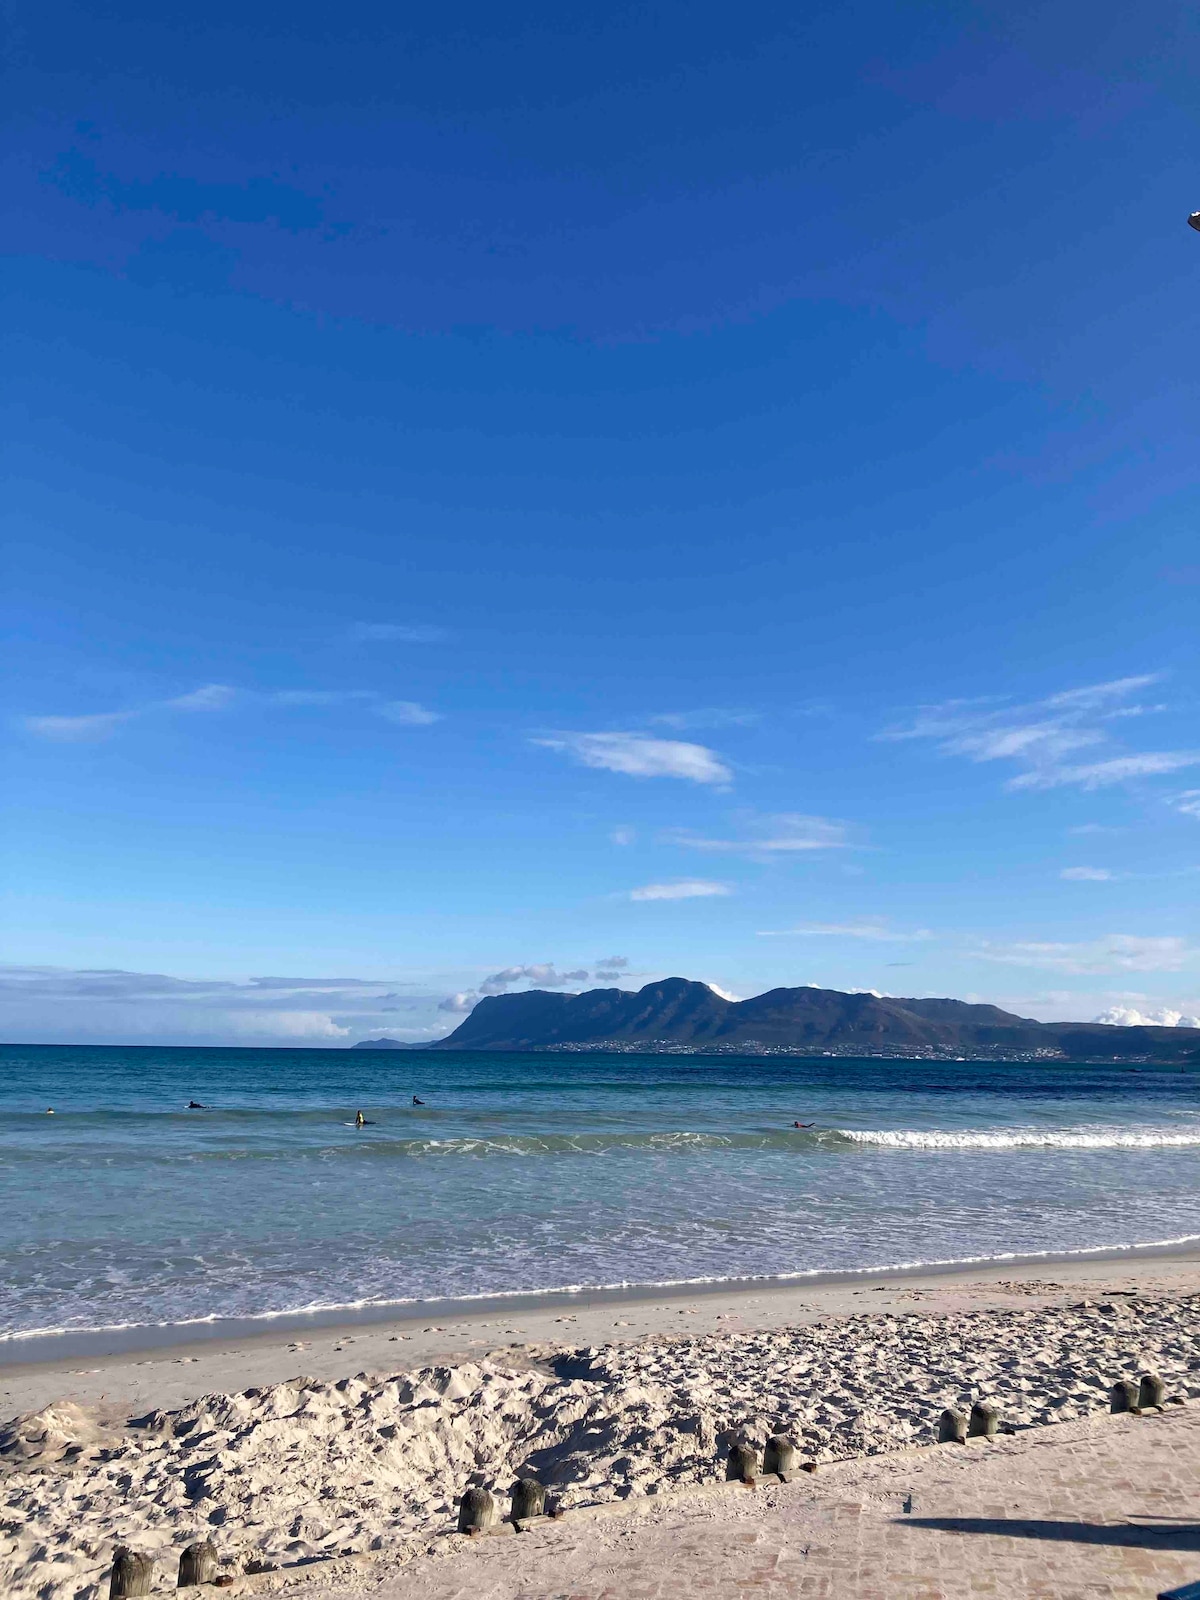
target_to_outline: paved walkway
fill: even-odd
[[[793,1485],[628,1502],[617,1514],[570,1519],[509,1538],[488,1539],[375,1577],[356,1591],[375,1600],[678,1600],[685,1596],[828,1597],[833,1600],[938,1600],[993,1594],[1006,1600],[1091,1600],[1095,1595],[1150,1600],[1162,1589],[1200,1579],[1200,1406],[1152,1417],[1087,1419],[1003,1440],[839,1466]]]

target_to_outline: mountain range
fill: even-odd
[[[778,988],[745,1000],[728,1000],[705,983],[670,977],[632,992],[609,987],[577,994],[539,990],[483,998],[452,1034],[425,1047],[435,1050],[614,1051],[959,1058],[1124,1060],[1200,1065],[1200,1028],[1036,1021],[987,1005],[948,999],[899,998],[808,987]],[[398,1040],[363,1040],[355,1048],[405,1048]]]

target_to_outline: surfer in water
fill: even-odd
[[[194,1100],[190,1100],[186,1109],[205,1109],[206,1107],[201,1103]]]
[[[816,1126],[816,1122],[803,1123],[799,1121],[794,1121],[793,1126],[796,1129],[809,1129]]]
[[[424,1106],[425,1102],[420,1099],[415,1095],[412,1098],[412,1104],[415,1106]]]

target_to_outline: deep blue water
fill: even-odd
[[[1200,1073],[1123,1067],[831,1060],[30,1046],[0,1048],[0,1329],[6,1333],[141,1324],[433,1297],[792,1273],[1151,1243],[1200,1235]],[[373,1125],[352,1127],[359,1107]]]

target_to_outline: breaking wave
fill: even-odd
[[[683,1156],[709,1152],[755,1152],[789,1154],[848,1154],[852,1152],[1053,1149],[1071,1150],[1140,1149],[1200,1147],[1200,1125],[1130,1131],[1110,1127],[863,1130],[836,1128],[630,1132],[617,1130],[537,1135],[498,1133],[477,1136],[394,1138],[381,1131],[331,1143],[326,1140],[282,1147],[264,1147],[250,1140],[216,1148],[180,1149],[145,1146],[126,1154],[125,1160],[140,1165],[325,1162],[371,1163],[388,1161],[562,1157]],[[52,1156],[41,1149],[15,1154],[12,1164],[25,1160],[43,1166],[74,1162],[78,1153],[69,1147]]]
[[[893,1149],[929,1150],[1047,1148],[1091,1150],[1096,1149],[1131,1149],[1200,1146],[1200,1128],[1189,1130],[1143,1130],[1131,1132],[1108,1128],[1053,1130],[1018,1128],[989,1130],[836,1130],[840,1138],[852,1144]]]

